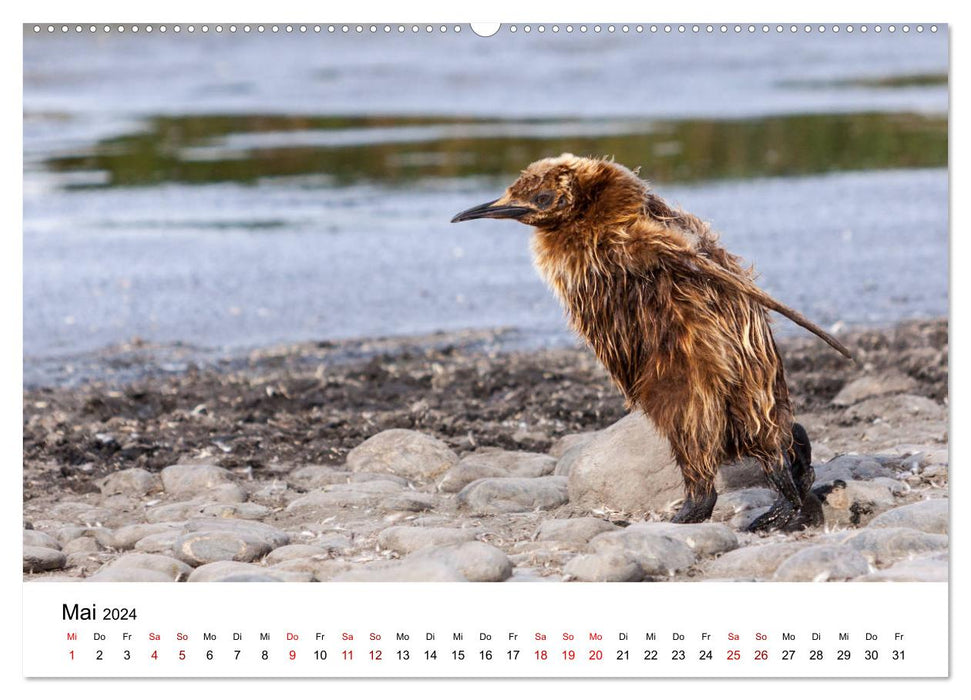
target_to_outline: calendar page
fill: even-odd
[[[653,23],[643,7],[623,22],[432,23],[368,22],[26,22],[23,26],[23,676],[30,679],[153,678],[947,678],[949,668],[949,26],[945,23]]]

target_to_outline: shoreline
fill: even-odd
[[[404,523],[430,531],[473,529],[477,543],[498,549],[514,566],[499,580],[562,577],[573,559],[585,556],[585,540],[558,549],[536,543],[544,529],[564,522],[606,536],[599,525],[662,526],[666,502],[632,512],[610,506],[580,505],[572,491],[567,499],[569,456],[625,417],[624,402],[590,352],[583,347],[501,350],[501,330],[470,333],[287,346],[255,350],[239,361],[145,377],[129,383],[93,382],[75,387],[43,387],[24,390],[24,538],[46,542],[60,564],[45,574],[25,557],[25,577],[89,577],[129,551],[186,559],[176,552],[193,528],[214,524],[280,528],[292,545],[315,547],[339,541],[331,553],[318,554],[311,581],[346,575],[385,576],[371,568],[409,559],[411,545],[398,542],[403,533],[381,534]],[[797,419],[811,434],[818,484],[826,488],[827,527],[819,532],[769,536],[768,540],[810,546],[866,526],[873,517],[920,501],[947,498],[948,382],[948,327],[946,319],[904,322],[891,328],[847,331],[838,334],[858,358],[850,364],[814,336],[778,336]],[[418,441],[416,449],[448,454],[449,472],[388,473],[378,456],[361,466],[362,443],[380,435]],[[767,496],[749,474],[749,482],[722,487],[723,520],[696,527],[730,529],[741,553],[764,541],[739,529]],[[497,505],[465,494],[469,480],[446,486],[455,474],[514,477],[518,491]],[[712,578],[722,558],[700,560],[675,578]],[[144,526],[146,541],[119,543],[117,533]],[[178,480],[200,478],[194,469],[210,475],[191,489],[178,487]],[[286,563],[259,558],[261,570]],[[837,480],[851,483],[845,494]]]

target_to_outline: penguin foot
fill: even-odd
[[[778,499],[767,512],[755,519],[745,530],[752,532],[776,530],[792,532],[822,525],[824,521],[822,506],[816,495],[811,492],[805,496],[801,505],[797,507],[787,500],[783,498]]]
[[[705,521],[710,517],[717,500],[717,493],[713,491],[697,499],[691,497],[687,497],[679,510],[673,517],[670,522],[675,523],[696,523]]]

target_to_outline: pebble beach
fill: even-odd
[[[948,327],[943,318],[839,333],[858,359],[850,364],[812,337],[779,338],[796,413],[812,439],[817,492],[823,500],[826,526],[797,533],[748,534],[743,529],[774,500],[756,464],[723,465],[718,481],[719,499],[711,521],[694,525],[667,524],[681,497],[680,476],[665,445],[643,414],[627,414],[619,395],[587,349],[580,347],[514,351],[506,350],[501,331],[460,332],[419,337],[301,344],[262,349],[236,359],[161,370],[156,348],[139,344],[111,349],[100,360],[127,371],[76,386],[33,387],[24,391],[24,580],[200,581],[946,581],[948,576]]]

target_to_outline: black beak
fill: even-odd
[[[508,218],[517,219],[524,215],[533,211],[529,207],[510,205],[495,205],[500,200],[495,200],[471,208],[457,214],[450,222],[455,223],[474,219],[487,218]]]

